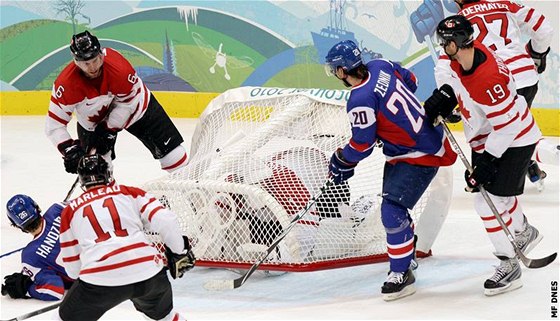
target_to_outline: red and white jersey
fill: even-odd
[[[496,52],[505,62],[513,75],[518,89],[534,85],[538,80],[538,75],[532,59],[525,49],[526,41],[522,40],[523,35],[529,36],[533,49],[540,53],[545,52],[552,42],[554,31],[548,20],[541,13],[534,9],[508,1],[481,1],[465,4],[459,13],[467,18],[472,24],[475,31],[474,35],[478,41]]]
[[[110,286],[124,285],[146,280],[159,272],[164,267],[164,257],[150,242],[144,232],[144,228],[159,233],[164,243],[175,253],[183,253],[184,244],[176,215],[165,207],[154,197],[139,188],[115,184],[92,188],[70,202],[61,214],[60,242],[62,263],[69,276],[95,285]]]
[[[87,78],[77,65],[73,62],[66,66],[55,81],[53,86],[46,124],[45,133],[55,146],[72,138],[66,128],[72,117],[75,112],[79,124],[87,130],[93,131],[98,123],[105,120],[109,128],[117,130],[128,128],[143,116],[149,103],[150,92],[143,82],[137,75],[131,64],[118,52],[110,48],[104,48],[102,52],[104,59],[101,76],[94,79]]]
[[[450,61],[447,57],[446,64],[437,64],[441,70],[447,65],[449,69],[447,73],[440,72],[439,75],[444,74],[452,76],[446,78],[445,82],[452,86],[457,97],[462,117],[465,136],[472,149],[476,152],[481,153],[485,150],[496,157],[501,157],[505,150],[511,147],[519,147],[534,144],[540,139],[541,133],[523,97],[517,95],[516,88],[513,78],[504,61],[493,52],[475,40],[474,45],[475,50],[482,51],[486,57],[485,61],[476,67],[475,72],[465,74],[457,61]]]

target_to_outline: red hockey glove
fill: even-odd
[[[497,165],[498,159],[489,153],[485,151],[481,156],[477,158],[476,163],[473,164],[473,172],[466,177],[466,182],[468,186],[472,189],[474,189],[481,185],[483,186],[491,183],[495,180],[498,169],[497,170]]]
[[[548,54],[550,51],[550,47],[548,47],[546,51],[542,53],[538,53],[533,50],[531,43],[531,41],[529,41],[526,46],[526,49],[529,54],[533,60],[539,74],[543,73],[545,71],[546,67],[546,58]]]
[[[347,162],[344,158],[342,154],[342,148],[338,148],[333,154],[330,161],[329,168],[329,174],[333,179],[334,184],[340,184],[352,177],[354,174],[354,170],[358,163]]]
[[[435,89],[430,97],[426,100],[424,104],[424,108],[426,112],[427,118],[430,123],[433,123],[436,118],[440,115],[444,118],[447,118],[453,111],[453,110],[457,105],[457,100],[453,90],[451,86],[447,84],[443,84],[439,89]]]

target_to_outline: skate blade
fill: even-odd
[[[543,239],[543,235],[539,233],[537,237],[537,238],[530,243],[529,244],[523,253],[523,254],[528,255],[541,241]]]
[[[414,294],[416,291],[414,284],[410,284],[404,288],[399,292],[393,293],[382,294],[384,302],[385,301],[393,301]]]
[[[506,286],[500,288],[490,289],[485,289],[484,294],[487,296],[492,296],[504,293],[510,292],[517,289],[521,288],[523,284],[522,283],[521,279],[518,279],[513,281]]]

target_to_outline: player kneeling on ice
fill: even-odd
[[[340,184],[352,177],[358,163],[371,154],[377,140],[384,142],[383,151],[387,160],[384,166],[381,212],[382,221],[387,235],[387,246],[390,263],[390,272],[381,290],[384,300],[393,300],[415,293],[415,277],[410,267],[415,251],[412,221],[408,210],[413,208],[427,188],[441,166],[447,166],[454,163],[457,155],[453,152],[441,128],[434,128],[426,118],[424,109],[414,94],[417,88],[416,79],[412,72],[391,61],[378,59],[363,64],[360,50],[355,43],[349,40],[340,42],[330,49],[326,57],[328,71],[352,89],[347,105],[347,112],[352,126],[352,136],[349,143],[342,149],[337,150],[332,156],[329,167],[330,173],[336,184]]]
[[[22,271],[4,277],[4,283],[1,290],[2,295],[8,295],[12,298],[16,299],[33,297],[40,300],[50,301],[59,300],[63,297],[65,289],[69,289],[74,280],[69,277],[64,268],[56,262],[60,252],[59,234],[61,219],[61,213],[64,207],[63,203],[55,203],[42,215],[38,204],[28,195],[16,194],[7,203],[7,215],[10,222],[24,232],[32,235],[34,239],[21,251]]]
[[[515,236],[514,244],[525,254],[532,250],[542,238],[537,229],[528,223],[517,196],[523,194],[526,173],[537,143],[541,137],[541,133],[528,108],[526,100],[516,92],[516,84],[510,71],[502,59],[473,37],[474,29],[469,21],[464,16],[456,15],[444,19],[438,24],[437,33],[441,46],[450,60],[448,71],[454,75],[448,84],[444,84],[427,99],[424,106],[431,121],[440,115],[447,118],[459,101],[465,136],[471,147],[473,173],[465,171],[465,178],[470,191],[479,192],[478,186],[483,186],[511,234]],[[475,210],[480,216],[500,262],[493,276],[486,280],[484,284],[485,294],[490,296],[514,290],[522,286],[521,279],[521,268],[512,244],[493,212],[481,193],[477,193],[474,198]]]
[[[163,206],[158,199],[139,188],[114,184],[107,162],[98,154],[81,158],[77,169],[81,186],[85,189],[84,193],[70,202],[61,214],[61,256],[68,274],[77,280],[62,301],[59,311],[59,317],[63,320],[97,320],[108,310],[126,300],[131,300],[135,308],[151,319],[160,320],[184,320],[173,308],[172,290],[166,271],[167,266],[173,278],[180,278],[187,271],[194,267],[195,258],[187,237],[182,235],[175,214]],[[144,229],[158,233],[165,244],[167,258],[150,243]]]

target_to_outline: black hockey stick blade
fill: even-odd
[[[14,318],[9,319],[1,320],[0,321],[16,321],[25,320],[30,318],[44,313],[55,309],[59,307],[61,303],[55,303],[57,304],[50,305],[34,311],[24,314]]]
[[[556,252],[546,257],[538,259],[532,259],[522,256],[524,257],[519,256],[522,262],[526,267],[531,268],[541,268],[546,266],[553,262],[556,258],[557,257],[557,253]]]

